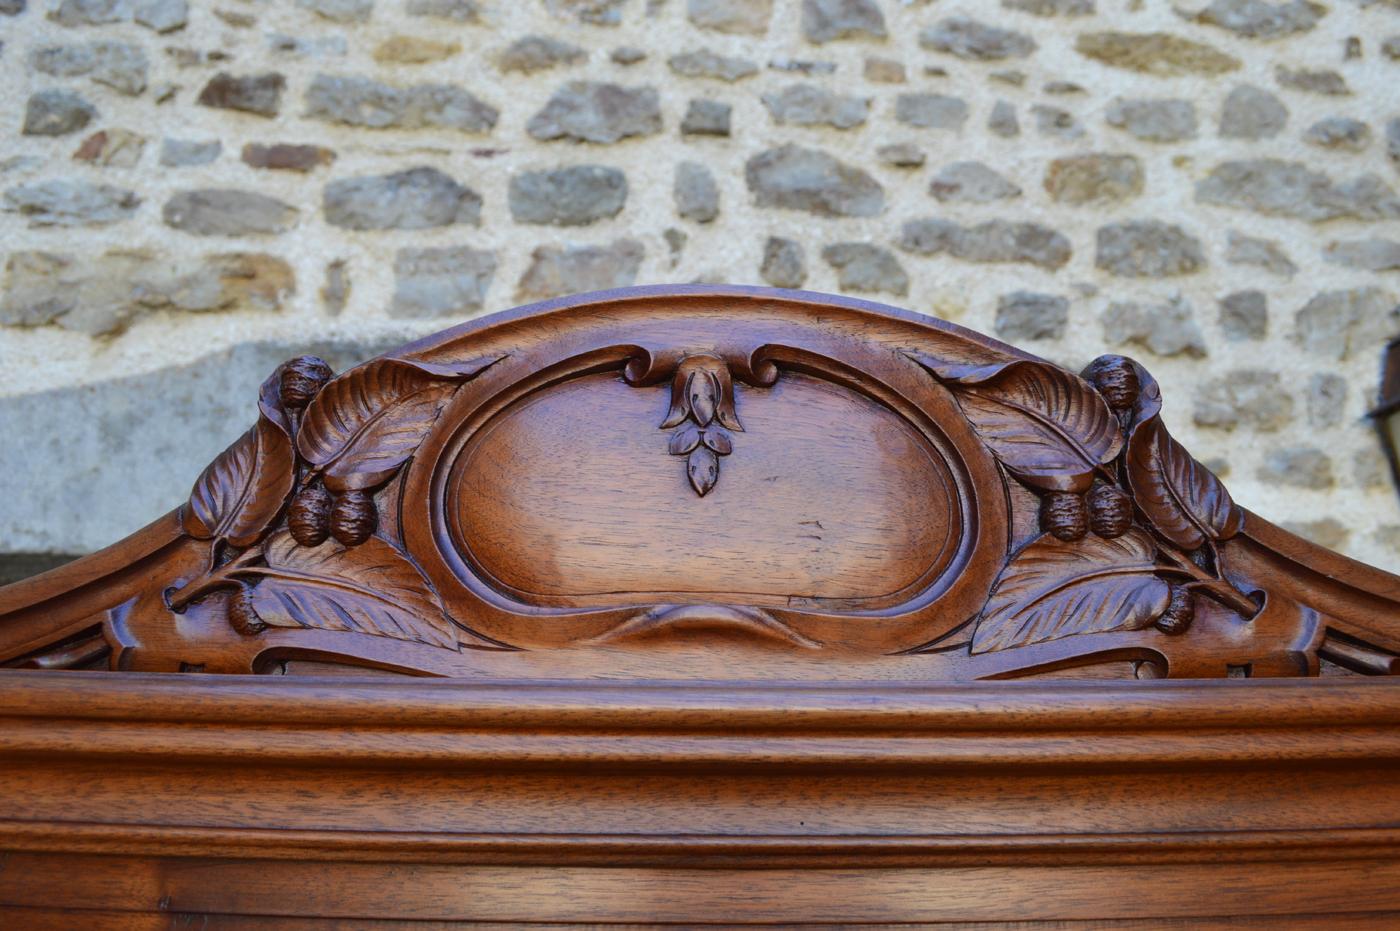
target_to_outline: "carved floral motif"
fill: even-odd
[[[1026,359],[973,367],[910,352],[910,356],[950,390],[985,446],[1013,477],[1042,496],[1041,535],[1015,553],[1000,574],[972,632],[971,653],[985,653],[1087,633],[1156,627],[1169,635],[1186,632],[1194,615],[1193,594],[1204,593],[1249,621],[1259,611],[1256,603],[1222,576],[1217,545],[1240,532],[1245,517],[1221,482],[1170,436],[1160,418],[1160,388],[1137,362],[1118,356],[1100,356],[1080,377],[1046,363]]]
[[[229,623],[249,637],[273,627],[350,631],[458,650],[466,646],[500,647],[449,618],[434,590],[410,559],[388,540],[373,535],[378,518],[373,491],[389,482],[413,454],[457,389],[501,358],[478,358],[451,365],[391,358],[373,360],[334,378],[324,361],[304,356],[282,365],[261,387],[258,423],[217,458],[196,481],[182,515],[184,530],[195,539],[210,541],[209,568],[203,575],[167,593],[167,604],[177,612],[216,592],[224,593]]]
[[[667,447],[671,455],[686,457],[687,476],[694,490],[702,497],[713,488],[719,477],[720,457],[729,455],[733,451],[732,431],[744,432],[734,408],[734,392],[732,378],[727,365],[717,357],[704,355],[685,358],[678,366],[672,380],[672,396],[667,416],[660,425],[661,429],[676,428]]]

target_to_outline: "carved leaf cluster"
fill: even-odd
[[[1018,551],[1003,569],[975,625],[970,652],[991,652],[1087,633],[1142,629],[1155,623],[1179,633],[1186,625],[1161,621],[1175,600],[1189,602],[1190,589],[1172,585],[1163,577],[1174,572],[1193,576],[1191,584],[1249,617],[1249,600],[1216,572],[1212,577],[1188,553],[1206,547],[1203,563],[1219,565],[1214,546],[1241,531],[1245,517],[1221,482],[1171,437],[1160,418],[1161,396],[1157,382],[1136,362],[1117,356],[1103,356],[1085,371],[1095,382],[1033,359],[979,365],[948,362],[911,351],[911,358],[949,388],[980,439],[1009,473],[1056,505],[1042,514],[1079,516],[1077,528],[1063,521]],[[1094,508],[1116,507],[1125,487],[1140,518],[1141,530],[1123,519],[1122,510],[1087,515],[1084,492],[1103,482],[1091,499]],[[1165,552],[1174,566],[1157,562]],[[1097,528],[1092,536],[1085,533],[1086,522]]]
[[[693,488],[702,497],[715,486],[719,473],[719,457],[729,455],[733,448],[731,432],[721,423],[728,422],[736,429],[743,430],[732,410],[732,400],[725,392],[728,374],[720,362],[723,375],[706,368],[679,369],[673,383],[672,404],[662,428],[677,427],[668,444],[669,454],[677,456],[686,456],[687,476]]]
[[[343,538],[355,546],[329,541],[312,546],[298,544],[289,530],[275,530],[286,503],[298,486],[325,497],[312,481],[341,496],[329,515],[333,529],[341,510],[374,508],[367,491],[387,482],[414,453],[459,385],[498,361],[500,356],[434,363],[402,359],[375,359],[323,384],[300,413],[284,405],[280,367],[260,388],[258,423],[210,464],[195,484],[182,514],[185,531],[197,539],[214,541],[208,572],[172,595],[172,604],[184,605],[217,588],[234,587],[242,629],[254,632],[268,626],[350,631],[458,650],[463,640],[475,646],[502,646],[471,634],[449,618],[435,592],[413,563],[393,545],[380,537]],[[243,551],[227,554],[224,545]]]

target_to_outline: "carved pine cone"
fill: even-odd
[[[1170,603],[1163,615],[1155,622],[1155,626],[1164,633],[1171,635],[1183,634],[1189,629],[1194,619],[1194,601],[1191,591],[1183,585],[1172,585],[1170,591]]]
[[[1107,539],[1119,537],[1131,527],[1133,515],[1132,501],[1122,489],[1108,484],[1099,484],[1092,489],[1088,497],[1090,526],[1094,533],[1100,537]]]
[[[372,534],[377,524],[377,513],[373,498],[365,491],[348,491],[339,496],[335,501],[330,517],[330,533],[337,541],[346,546],[356,546],[366,541]]]
[[[288,527],[291,535],[298,544],[309,547],[317,546],[326,540],[330,531],[330,515],[333,504],[332,496],[319,484],[302,488],[293,499],[288,512]]]
[[[332,375],[332,370],[326,362],[318,357],[308,355],[295,358],[284,364],[281,371],[279,396],[284,407],[293,410],[299,410],[306,407]]]
[[[267,625],[262,620],[252,605],[251,592],[246,586],[241,586],[228,598],[227,613],[230,624],[234,630],[245,636],[254,636],[267,629]]]
[[[1045,495],[1041,502],[1040,523],[1042,530],[1065,542],[1072,542],[1082,539],[1088,532],[1088,512],[1082,495],[1065,492],[1052,492]]]
[[[1131,361],[1119,355],[1105,355],[1094,360],[1082,374],[1099,392],[1114,412],[1132,411],[1140,393],[1140,382],[1136,369]]]

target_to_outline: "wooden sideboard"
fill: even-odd
[[[1132,359],[1104,355],[1078,374],[941,321],[861,301],[809,293],[706,286],[626,289],[552,301],[469,322],[337,375],[311,356],[288,361],[247,402],[252,427],[195,479],[188,502],[112,548],[0,591],[0,924],[31,928],[437,927],[452,924],[935,924],[942,927],[1332,926],[1400,922],[1400,691],[1388,679],[1400,655],[1400,579],[1314,546],[1249,513],[1165,428],[1158,384]]]

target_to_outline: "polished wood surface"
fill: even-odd
[[[1382,925],[1400,918],[1400,689],[1400,579],[1305,542],[1247,511],[1163,426],[1161,389],[1138,362],[1105,355],[1077,374],[949,324],[861,301],[797,292],[699,286],[631,289],[562,299],[470,322],[339,374],[311,356],[288,361],[247,401],[252,427],[198,477],[184,506],[103,552],[0,591],[0,926],[304,928],[792,923],[970,927],[1314,927]]]

